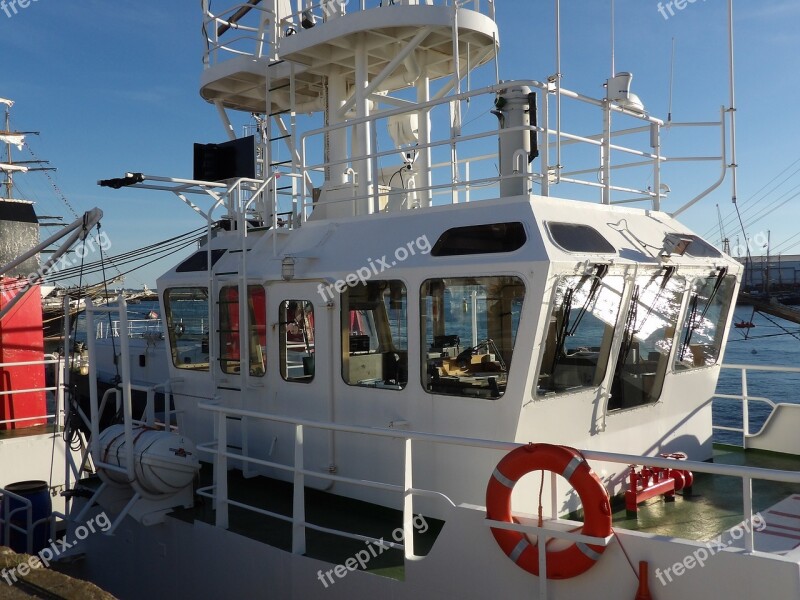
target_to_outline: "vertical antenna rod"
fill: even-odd
[[[674,81],[675,59],[676,41],[673,36],[672,41],[671,63],[670,70],[669,98],[668,107],[668,114],[667,123],[672,123],[672,117],[673,99]]]
[[[555,12],[556,24],[555,40],[556,44],[556,72],[555,76],[556,90],[556,127],[557,131],[556,136],[556,174],[555,183],[558,184],[561,180],[561,29],[560,0],[556,0]],[[547,172],[543,176],[548,177]]]
[[[733,0],[728,0],[728,22],[729,60],[730,105],[729,109],[730,117],[731,161],[730,167],[732,174],[732,203],[736,205],[738,188],[737,175],[736,131],[735,79],[734,56],[734,35],[733,4]]]
[[[611,0],[611,74],[611,78],[615,77],[616,73],[615,64],[615,0]]]

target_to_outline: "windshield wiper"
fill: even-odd
[[[706,315],[712,304],[723,282],[728,270],[727,267],[721,267],[717,275],[714,286],[706,301],[702,311],[698,319],[698,312],[699,294],[693,294],[691,302],[691,309],[688,321],[688,326],[684,340],[682,344],[679,359],[683,361],[686,351],[690,346],[692,337],[694,333],[705,319]]]

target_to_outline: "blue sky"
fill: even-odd
[[[0,9],[0,48],[3,58],[0,96],[16,100],[12,115],[17,129],[42,131],[29,141],[36,154],[59,168],[52,177],[79,212],[98,205],[106,213],[102,224],[113,243],[111,253],[116,254],[202,226],[198,217],[168,193],[129,191],[115,192],[96,186],[97,179],[120,176],[125,170],[182,177],[191,176],[192,142],[224,141],[224,133],[214,108],[201,100],[198,91],[203,45],[199,2],[142,0],[133,2],[35,0],[9,17]],[[747,228],[752,238],[770,228],[774,247],[798,232],[800,212],[790,190],[800,182],[792,167],[779,180],[774,178],[800,158],[797,111],[800,83],[796,68],[800,51],[800,4],[793,0],[737,1],[736,6],[737,77],[740,204],[753,220],[785,199],[787,203]],[[616,0],[616,68],[634,73],[633,88],[653,115],[667,116],[670,56],[673,36],[677,45],[673,112],[675,121],[717,119],[720,105],[727,104],[725,0],[686,0],[683,10],[673,7],[674,15],[664,18],[654,0]],[[564,87],[599,97],[610,70],[609,1],[578,2],[562,1]],[[501,39],[500,78],[543,79],[554,72],[551,1],[496,0]],[[726,216],[730,214],[730,188],[727,184],[681,218],[687,225],[717,242],[717,202]],[[66,213],[44,176],[34,174],[18,178],[21,191],[37,201],[40,214]],[[665,179],[674,192],[664,209],[671,210],[716,178],[718,171],[711,167],[688,178]],[[151,285],[172,260],[129,275],[126,286]],[[491,65],[474,76],[474,85],[490,83],[494,74]],[[734,242],[738,232],[731,221],[725,231]],[[800,246],[788,251],[800,254]]]

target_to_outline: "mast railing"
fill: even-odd
[[[599,108],[604,115],[614,114],[625,119],[644,122],[644,126],[624,127],[594,134],[580,134],[554,128],[545,117],[550,113],[547,106],[554,92],[549,84],[535,81],[513,81],[401,107],[382,110],[371,115],[309,130],[298,137],[303,166],[302,180],[314,183],[303,187],[300,202],[304,220],[319,206],[313,190],[323,185],[322,173],[350,173],[351,184],[358,176],[356,166],[371,163],[374,174],[372,187],[357,193],[354,184],[353,194],[325,199],[332,204],[352,203],[357,206],[371,206],[370,212],[381,210],[379,198],[394,194],[407,194],[406,207],[424,207],[434,203],[434,197],[451,195],[449,202],[456,203],[480,197],[495,198],[499,195],[500,182],[510,178],[529,177],[530,191],[552,196],[556,184],[548,153],[555,150],[555,139],[560,139],[565,164],[569,160],[573,168],[560,173],[558,182],[601,193],[599,201],[612,204],[648,201],[654,209],[659,210],[668,190],[661,182],[663,165],[674,162],[724,161],[724,147],[719,156],[668,156],[662,153],[658,139],[664,127],[724,127],[724,121],[667,125],[662,121],[644,113],[636,113],[608,101],[595,99],[562,88],[560,92],[565,100]],[[542,118],[541,124],[497,130],[494,119],[481,132],[452,136],[449,129],[429,142],[397,149],[390,142],[387,149],[330,160],[310,158],[318,156],[312,149],[322,147],[327,136],[352,134],[356,127],[367,124],[376,140],[390,118],[414,113],[424,115],[455,102],[472,101],[474,111],[481,97],[488,96],[490,101],[512,86],[528,86],[539,94]],[[539,163],[548,172],[531,171],[527,164],[518,166],[513,173],[497,173],[498,154],[486,154],[486,142],[496,143],[497,134],[525,136],[534,131],[538,136],[543,154]],[[396,158],[401,153],[411,156],[421,152],[431,153],[430,177]],[[610,142],[623,137],[631,138],[631,143]],[[600,152],[600,161],[592,160],[592,151]],[[453,146],[457,148],[455,162],[451,159]],[[640,181],[651,182],[647,187],[641,187]],[[420,185],[420,181],[432,181],[431,185]],[[390,185],[390,179],[395,180],[402,185]],[[611,180],[610,173],[616,174],[616,182]],[[413,185],[406,185],[405,180],[414,180]],[[607,173],[608,177],[597,177],[601,173]]]
[[[426,6],[453,7],[456,0],[370,0],[369,5],[363,0],[356,2],[352,0],[319,0],[287,15],[278,15],[271,9],[261,5],[259,1],[241,2],[217,12],[212,12],[209,7],[204,8],[203,33],[206,43],[204,62],[206,68],[236,56],[250,56],[257,58],[275,55],[281,40],[294,35],[300,35],[311,23],[316,24],[347,15],[370,10],[389,10],[395,6]],[[495,0],[464,0],[457,3],[460,10],[471,10],[495,19]]]

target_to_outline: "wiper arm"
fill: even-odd
[[[711,293],[707,299],[699,318],[697,318],[697,306],[699,298],[697,294],[694,294],[692,300],[692,310],[690,314],[689,324],[683,344],[681,348],[680,359],[683,360],[686,350],[689,348],[693,334],[705,319],[706,315],[716,296],[728,271],[727,267],[721,267],[717,275],[714,286]]]
[[[556,345],[551,372],[551,376],[554,374],[559,361],[559,358],[564,349],[566,338],[569,334],[569,321],[570,317],[572,300],[575,288],[568,288],[565,292],[562,302],[562,311],[563,315],[561,324],[557,331],[556,340]]]
[[[583,318],[588,311],[589,307],[599,291],[603,279],[608,272],[609,269],[609,265],[597,265],[597,269],[592,281],[592,285],[585,301],[579,312],[574,324],[570,329],[567,335],[570,336],[574,335],[578,328]]]

